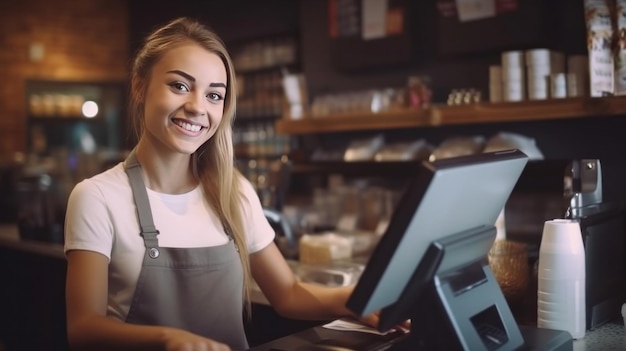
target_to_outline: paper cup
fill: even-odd
[[[575,220],[565,219],[553,219],[545,222],[542,237],[540,251],[545,254],[544,261],[539,264],[548,267],[559,267],[559,270],[547,270],[545,278],[566,279],[577,277],[580,270],[584,270],[584,262],[581,268],[581,263],[577,262],[578,266],[569,261],[572,255],[576,255],[584,252],[581,230],[579,222]],[[557,276],[552,276],[552,274],[557,274]]]

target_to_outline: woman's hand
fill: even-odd
[[[361,322],[374,328],[377,328],[379,324],[380,313],[379,312],[375,312],[370,314],[363,317],[358,317],[357,319],[361,321]]]
[[[374,328],[378,328],[380,317],[380,312],[375,312],[366,316],[358,318],[361,322]],[[406,320],[398,325],[392,328],[392,329],[401,331],[406,332],[410,331],[411,327],[411,323],[410,320]]]
[[[165,333],[164,340],[165,351],[229,351],[231,350],[229,346],[218,342],[214,340],[208,339],[186,331],[177,329],[170,329]]]

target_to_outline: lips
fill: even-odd
[[[200,124],[192,122],[188,120],[176,118],[172,118],[172,123],[173,123],[179,127],[189,132],[195,133],[199,132],[203,129],[208,128]]]

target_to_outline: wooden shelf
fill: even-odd
[[[276,129],[279,134],[301,134],[339,132],[365,130],[413,128],[428,127],[462,124],[491,123],[529,121],[556,119],[591,118],[598,116],[621,115],[626,114],[626,96],[621,97],[583,98],[573,98],[505,103],[480,103],[471,105],[453,106],[435,106],[422,110],[406,110],[367,114],[347,114],[310,118],[305,118],[298,120],[281,119],[276,121]]]
[[[325,132],[334,132],[360,130],[375,129],[387,129],[411,127],[423,127],[431,125],[428,110],[407,110],[401,111],[384,112],[373,114],[345,114],[321,117],[309,118],[305,118],[298,120],[291,120],[283,118],[276,121],[276,132],[283,134],[301,134]]]

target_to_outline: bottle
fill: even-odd
[[[572,219],[554,219],[545,222],[539,252],[538,274],[537,327],[568,331],[574,339],[584,338],[586,328],[585,293],[585,254],[579,221]]]

